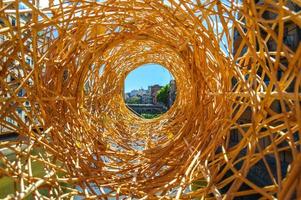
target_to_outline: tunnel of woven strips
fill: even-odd
[[[76,198],[115,199],[292,199],[301,198],[301,162],[300,149],[301,113],[300,104],[301,60],[301,46],[298,42],[295,49],[284,43],[286,23],[301,27],[300,11],[291,10],[289,4],[301,5],[300,1],[246,1],[242,3],[231,1],[148,0],[102,1],[51,1],[44,7],[39,7],[36,1],[21,0],[11,1],[0,1],[1,36],[0,53],[0,122],[2,131],[13,132],[19,135],[17,140],[0,141],[0,181],[7,178],[11,192],[5,198],[62,199]],[[157,63],[167,68],[174,75],[177,86],[177,97],[171,109],[160,117],[150,120],[140,118],[129,110],[123,100],[124,80],[128,73],[145,63]],[[263,16],[268,12],[273,13],[273,18],[267,19]],[[19,114],[26,113],[25,121]],[[15,25],[9,20],[15,16]],[[21,2],[26,8],[19,7]]]

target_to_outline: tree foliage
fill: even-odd
[[[170,87],[170,85],[168,84],[166,85],[165,86],[161,88],[157,94],[157,101],[162,103],[166,106],[168,106],[168,99]]]
[[[140,102],[140,98],[136,96],[129,98],[126,102],[126,103],[131,104],[139,104]]]

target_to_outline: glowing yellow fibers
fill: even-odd
[[[301,66],[301,46],[299,40],[293,41],[287,30],[300,31],[301,21],[300,11],[291,8],[300,6],[300,1],[246,1],[240,3],[232,1],[144,0],[109,0],[104,2],[86,1],[50,1],[46,7],[40,9],[36,1],[21,0],[11,1],[0,1],[0,121],[1,135],[11,131],[19,134],[18,140],[0,142],[0,198],[6,197],[20,199],[26,197],[40,199],[81,197],[102,199],[131,197],[135,199],[186,199],[201,198],[216,199],[242,197],[249,199],[280,199],[301,198],[300,178],[301,170],[300,144],[301,120],[300,98]],[[127,74],[139,66],[148,63],[157,63],[166,67],[174,75],[177,86],[177,98],[171,109],[161,117],[150,120],[139,118],[128,110],[123,99],[124,80]]]

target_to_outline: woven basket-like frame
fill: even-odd
[[[300,137],[301,129],[300,88],[301,76],[301,46],[299,42],[293,48],[286,41],[286,28],[289,24],[300,29],[301,23],[300,11],[295,11],[289,6],[301,4],[299,0],[285,1],[261,1],[257,4],[252,0],[239,3],[222,1],[156,0],[127,0],[121,1],[109,0],[103,3],[91,1],[69,1],[58,3],[50,1],[48,7],[38,9],[36,1],[17,0],[13,1],[0,1],[0,36],[4,37],[0,45],[0,123],[2,132],[15,132],[20,135],[17,141],[0,142],[0,176],[10,180],[15,192],[6,197],[11,198],[69,198],[75,196],[91,198],[122,198],[129,197],[147,199],[190,199],[194,198],[231,199],[237,197],[270,199],[277,198],[282,199],[301,198],[300,176],[301,172]],[[141,119],[128,110],[123,99],[124,79],[130,71],[145,63],[157,63],[166,67],[174,75],[177,86],[177,98],[171,109],[161,117],[151,120]],[[18,9],[20,1],[26,5],[26,9]],[[15,18],[15,26],[11,22],[11,18]],[[267,18],[267,12],[273,17]]]

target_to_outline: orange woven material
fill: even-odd
[[[0,141],[0,180],[9,179],[14,192],[7,194],[6,198],[65,199],[80,197],[94,199],[121,199],[125,198],[144,199],[232,199],[241,197],[260,199],[301,199],[301,158],[300,149],[301,115],[300,103],[301,93],[301,47],[299,39],[293,48],[286,41],[286,27],[293,26],[300,31],[301,21],[300,11],[291,9],[291,5],[301,6],[300,0],[284,1],[243,1],[243,3],[231,1],[148,0],[68,1],[51,1],[44,7],[38,7],[38,1],[18,0],[0,1],[0,126],[1,134],[18,133],[18,140]],[[174,76],[177,87],[177,97],[171,109],[159,117],[151,120],[138,117],[127,108],[123,98],[125,77],[134,69],[146,63],[157,63],[167,68]],[[266,18],[266,13],[272,13],[270,18]],[[19,7],[22,2],[25,8]]]

